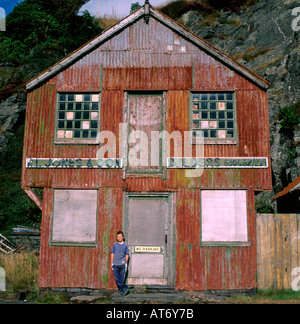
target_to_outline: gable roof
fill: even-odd
[[[164,14],[151,6],[149,8],[146,4],[133,13],[99,35],[76,50],[57,63],[34,78],[26,84],[26,89],[31,90],[72,64],[74,62],[81,57],[94,49],[112,37],[117,33],[138,20],[143,17],[147,18],[152,17],[156,19],[191,42],[216,59],[220,61],[258,86],[265,90],[267,90],[270,84],[265,80],[235,60],[220,50],[193,33],[179,23]]]
[[[290,192],[294,191],[295,190],[300,190],[300,176],[297,178],[282,191],[273,198],[274,200],[285,195]]]

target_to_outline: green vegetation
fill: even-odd
[[[138,3],[140,2],[136,2],[131,4],[131,8],[130,13],[131,13],[135,11],[141,7],[142,6]]]
[[[80,9],[88,0],[25,0],[16,6],[12,12],[8,15],[6,22],[6,32],[0,34],[0,48],[1,56],[0,63],[10,63],[8,68],[2,65],[0,69],[0,81],[1,87],[0,100],[21,89],[23,83],[35,76],[55,63],[91,39],[102,31],[101,27],[90,15],[86,10],[82,15],[78,15]]]
[[[268,53],[274,49],[275,48],[266,48],[259,50],[252,51],[254,50],[251,47],[251,51],[246,51],[242,58],[247,62],[254,60],[260,56],[261,56]],[[251,52],[253,53],[250,53]]]
[[[6,280],[7,292],[10,294],[19,294],[23,292],[31,292],[38,291],[39,262],[39,257],[31,253],[27,253],[16,253],[8,255],[0,254],[0,267],[4,268],[6,276]]]
[[[22,156],[23,141],[24,125],[20,124],[17,128],[15,134],[6,134],[8,141],[8,151],[1,157],[0,162],[0,230],[3,235],[9,235],[12,227],[20,224],[26,226],[31,226],[41,221],[41,212],[39,209],[31,200],[21,188],[20,183],[21,178]]]
[[[294,127],[300,123],[300,102],[298,102],[290,106],[282,107],[280,110],[279,116],[280,122],[280,126],[282,130],[289,131],[294,129]]]
[[[259,290],[255,295],[248,297],[239,295],[235,296],[234,296],[230,299],[232,303],[247,304],[264,304],[283,303],[281,304],[288,303],[299,304],[300,302],[300,294],[299,290],[298,292],[291,290],[280,290],[270,289],[268,290]]]
[[[24,83],[37,75],[97,35],[102,31],[98,21],[92,17],[87,11],[79,15],[80,8],[90,0],[25,0],[16,6],[6,19],[6,33],[0,33],[0,101],[15,93],[24,91]],[[9,236],[10,229],[18,224],[30,226],[41,221],[41,212],[20,187],[24,125],[24,115],[22,115],[18,124],[12,133],[3,133],[8,140],[8,151],[0,157],[0,233]]]
[[[71,303],[67,294],[60,293],[48,292],[48,293],[42,296],[43,297],[35,296],[34,294],[30,294],[28,299],[38,304],[66,304]]]

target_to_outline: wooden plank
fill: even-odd
[[[13,246],[11,242],[5,237],[1,234],[0,235],[0,251],[6,254],[8,254],[14,252],[16,250]]]
[[[34,192],[31,188],[26,188],[28,189],[24,189],[25,192],[34,203],[38,206],[41,211],[42,211],[43,202],[42,201]]]
[[[282,257],[282,224],[280,215],[276,215],[275,218],[275,225],[276,245],[276,284],[277,282],[276,288],[278,289],[282,289],[283,287],[283,276]]]
[[[258,289],[262,289],[262,287],[264,287],[268,285],[267,281],[269,276],[265,275],[268,273],[268,263],[266,259],[267,255],[266,253],[267,249],[267,241],[263,239],[266,235],[268,222],[267,224],[267,218],[263,215],[259,214],[257,217],[257,261],[258,283]]]
[[[162,124],[163,114],[162,107],[163,99],[161,95],[150,95],[143,94],[139,95],[129,95],[129,140],[128,165],[128,169],[131,171],[160,171],[161,147],[159,142],[154,146],[151,141],[154,140],[152,132],[160,132],[162,129]],[[132,136],[135,132],[141,132],[148,136],[145,138],[146,142],[141,136],[138,140]],[[130,152],[135,152],[135,154],[131,156]],[[135,156],[139,154],[139,157]]]
[[[273,215],[268,215],[268,231],[267,235],[263,236],[265,237],[263,238],[269,242],[268,247],[266,250],[267,255],[269,260],[269,270],[267,274],[269,282],[268,288],[276,288],[276,283],[275,279],[276,273],[276,265],[275,261],[276,249],[275,241],[276,243],[275,230],[275,220]]]
[[[300,244],[299,225],[299,215],[293,214],[273,214],[265,215],[257,214],[257,265],[258,263],[257,272],[258,276],[257,280],[259,289],[291,289],[292,276],[291,276],[293,269],[299,266],[299,248]]]
[[[275,238],[275,220],[273,215],[264,214],[262,215],[258,215],[257,230],[258,235],[257,238],[257,251],[258,259],[257,261],[259,266],[258,269],[258,289],[265,289],[274,288],[274,277],[276,276],[274,263],[275,261],[275,244],[274,246]]]
[[[291,215],[284,214],[283,216],[282,214],[282,259],[283,265],[282,263],[283,269],[283,289],[288,289],[290,288],[291,276],[291,260],[290,239],[290,218],[293,216]]]
[[[291,240],[290,249],[291,260],[290,269],[290,275],[294,268],[298,267],[299,266],[298,259],[298,240],[297,225],[298,227],[297,220],[297,215],[295,214],[293,215],[291,215],[290,222],[290,242]],[[291,288],[291,283],[290,281],[289,288]]]
[[[295,232],[296,242],[294,244],[294,248],[296,252],[297,253],[295,257],[296,263],[296,264],[293,269],[300,266],[300,214],[297,214],[295,217],[296,221],[296,225]],[[293,276],[293,279],[295,279],[295,276]],[[298,274],[297,275],[298,277]]]
[[[263,286],[263,280],[264,282],[263,273],[263,266],[262,257],[264,246],[263,247],[262,232],[262,215],[258,214],[256,218],[256,231],[257,251],[257,279],[258,289],[261,289],[261,286]]]

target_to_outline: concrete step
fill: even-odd
[[[117,292],[111,295],[111,301],[115,303],[151,303],[149,302],[161,303],[165,304],[179,302],[177,303],[183,302],[186,300],[186,296],[180,293],[134,293],[130,292],[128,295],[124,296],[119,296]]]
[[[175,293],[175,287],[165,286],[160,286],[153,285],[149,286],[146,286],[146,292],[149,293]]]

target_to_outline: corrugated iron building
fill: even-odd
[[[40,288],[115,288],[110,262],[110,250],[118,230],[123,229],[130,252],[128,284],[168,285],[177,289],[200,290],[229,289],[251,289],[256,287],[255,192],[272,189],[268,119],[267,82],[146,3],[144,6],[73,53],[28,83],[28,98],[25,131],[22,182],[23,188],[42,210],[41,248],[40,253]],[[164,131],[172,137],[169,153],[163,154],[163,141],[152,147],[150,138]],[[37,197],[33,188],[43,188],[43,200]],[[201,147],[201,156],[196,152]]]

